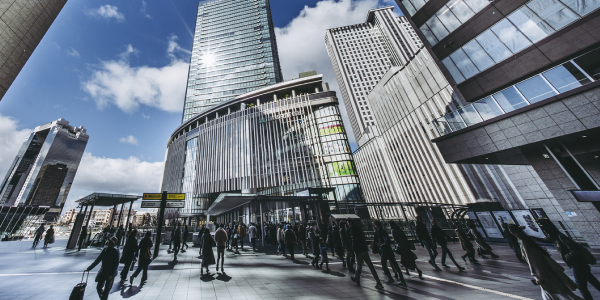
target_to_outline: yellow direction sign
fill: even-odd
[[[185,200],[185,194],[181,193],[180,194],[170,193],[171,194],[167,194],[167,200]]]
[[[161,200],[162,198],[162,194],[160,193],[144,193],[143,196],[143,200]]]

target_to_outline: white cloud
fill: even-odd
[[[122,22],[126,19],[122,13],[118,12],[118,7],[109,5],[103,5],[96,9],[88,9],[84,10],[85,14],[91,17],[97,18],[101,18],[109,20],[114,18],[117,22]]]
[[[79,52],[73,48],[70,48],[66,53],[71,56],[79,58],[80,56]]]
[[[171,35],[168,40],[167,56],[171,58],[172,59],[178,59],[175,55],[176,51],[180,51],[185,53],[189,55],[191,55],[191,51],[188,50],[180,47],[176,41],[178,37],[175,35]]]
[[[138,145],[138,139],[131,135],[130,135],[126,137],[122,137],[118,140],[122,143],[125,143],[134,145]]]
[[[143,119],[150,119],[150,116],[147,115],[143,113],[142,114]]]
[[[142,7],[140,11],[146,18],[151,18],[149,19],[153,18],[147,13],[147,2],[144,0],[142,0]]]
[[[342,116],[349,134],[350,143],[355,142],[349,121],[345,109],[332,66],[325,47],[324,39],[327,29],[364,22],[368,11],[379,6],[378,0],[360,0],[356,1],[346,0],[335,1],[331,0],[324,0],[317,3],[315,7],[305,6],[298,16],[284,27],[275,29],[280,59],[284,77],[288,79],[297,77],[300,72],[314,70],[324,75],[324,81],[328,82],[331,88],[337,92],[342,108]]]
[[[1,115],[0,116],[0,180],[3,180],[7,172],[24,142],[30,135],[33,131],[33,129],[20,129],[18,121],[13,118]]]
[[[129,55],[138,51],[128,44],[126,51],[119,55],[119,60],[102,61],[89,80],[83,83],[83,89],[91,95],[101,109],[112,103],[125,112],[133,113],[141,104],[170,112],[181,112],[183,105],[189,64],[183,60],[175,58],[174,51],[179,48],[172,36],[169,40],[169,47],[166,55],[171,58],[169,65],[161,67],[142,66],[138,67],[131,66],[128,60]]]

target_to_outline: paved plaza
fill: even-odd
[[[424,272],[424,279],[420,279],[414,274],[407,278],[408,288],[384,283],[385,292],[374,289],[375,283],[367,267],[363,268],[362,286],[358,287],[350,279],[350,274],[337,259],[331,259],[331,273],[324,273],[311,267],[307,258],[297,254],[297,263],[274,254],[274,247],[260,248],[260,252],[242,251],[239,255],[228,251],[225,260],[225,274],[216,273],[213,265],[210,275],[200,276],[198,248],[191,248],[185,253],[180,253],[178,263],[172,263],[172,256],[166,253],[167,246],[163,246],[161,254],[150,266],[149,281],[140,287],[141,274],[132,285],[115,283],[108,299],[193,299],[216,300],[265,299],[430,299],[541,299],[539,287],[532,285],[528,265],[517,261],[511,249],[505,244],[492,244],[500,259],[481,259],[481,266],[464,263],[460,258],[461,250],[459,245],[450,243],[450,248],[467,270],[461,274],[451,263],[452,268],[436,271],[426,262],[428,258],[424,249],[417,247],[418,265]],[[36,250],[31,249],[31,242],[0,242],[0,299],[68,299],[71,290],[81,279],[82,270],[86,269],[100,252],[99,248],[84,249],[80,252],[65,249],[66,239],[59,239],[47,249],[43,249],[41,244]],[[94,277],[99,267],[91,272],[85,299],[98,299],[95,289]],[[552,256],[564,265],[553,248],[549,248]],[[385,278],[378,262],[376,266],[380,277]],[[591,287],[593,296],[600,298],[600,293]],[[593,267],[594,274],[600,277],[600,268]],[[378,256],[372,255],[374,261],[378,260]]]

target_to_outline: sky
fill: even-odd
[[[145,0],[89,0],[85,1],[68,1],[7,92],[0,102],[0,176],[4,176],[23,142],[36,126],[62,118],[74,126],[85,126],[90,138],[63,211],[76,207],[75,200],[94,192],[133,194],[159,191],[167,140],[181,122],[184,96],[198,0],[157,1]],[[326,29],[364,22],[369,9],[396,4],[391,0],[271,0],[271,9],[284,79],[296,78],[300,72],[314,70],[322,74],[333,90],[339,90],[324,43]],[[343,106],[342,111],[351,144],[357,147]]]

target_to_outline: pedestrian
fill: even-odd
[[[477,251],[478,255],[482,258],[487,258],[484,254],[489,253],[496,260],[499,256],[492,252],[492,248],[491,247],[484,239],[480,232],[476,229],[476,225],[472,220],[468,225],[470,229],[470,234],[474,237],[475,241],[478,246]]]
[[[353,224],[352,220],[349,219],[348,222],[349,227],[349,231],[352,243],[352,248],[356,256],[356,260],[357,266],[355,276],[352,276],[351,279],[356,284],[360,286],[360,277],[362,270],[363,262],[366,263],[370,270],[372,275],[376,281],[375,289],[383,290],[384,288],[382,284],[371,260],[369,254],[369,249],[364,233],[361,228],[357,224]]]
[[[114,278],[117,274],[119,262],[119,251],[115,247],[117,243],[117,237],[111,237],[108,242],[107,248],[105,248],[91,265],[85,270],[89,272],[101,262],[102,263],[101,268],[96,277],[97,286],[96,287],[97,292],[101,300],[107,300],[114,281]]]
[[[203,236],[205,228],[204,224],[200,229],[198,235],[198,240],[200,247],[199,251],[199,255],[201,255],[202,251],[201,246],[202,248],[202,244],[201,240]]]
[[[460,223],[456,222],[455,225],[455,233],[460,241],[461,247],[465,252],[466,253],[460,257],[466,262],[466,258],[469,258],[469,261],[475,264],[479,264],[479,263],[475,257],[475,250],[473,245],[466,234],[462,229]]]
[[[317,264],[319,263],[319,257],[321,252],[320,247],[320,241],[321,237],[320,234],[320,230],[316,227],[318,226],[313,226],[312,229],[309,234],[309,238],[311,242],[312,251],[313,251],[314,258],[311,262],[311,265],[315,268],[317,268]]]
[[[121,244],[121,242],[124,236],[125,232],[123,225],[120,225],[116,233],[117,241],[117,249]]]
[[[185,225],[183,231],[181,242],[182,242],[181,252],[186,252],[186,251],[189,247],[187,243],[188,235],[189,237],[189,232],[188,225]]]
[[[148,269],[149,265],[152,261],[152,254],[151,249],[153,245],[152,238],[151,240],[152,234],[149,230],[145,234],[144,238],[140,241],[138,249],[139,251],[139,255],[138,266],[135,272],[130,277],[130,284],[132,285],[134,280],[139,274],[139,273],[143,271],[141,282],[142,285],[145,284],[148,278]]]
[[[323,239],[325,238],[321,237],[319,245],[320,249],[321,261],[320,259],[319,269],[323,270],[322,269],[324,263],[326,266],[326,269],[322,271],[324,272],[330,272],[330,270],[328,266],[329,262],[328,255],[328,247],[327,242]]]
[[[87,236],[87,226],[83,226],[81,230],[81,232],[78,243],[78,251],[82,250],[81,249],[85,244]]]
[[[41,224],[38,228],[35,233],[34,240],[32,247],[32,248],[36,248],[39,242],[42,238],[45,231],[45,229],[44,224]]]
[[[444,232],[437,224],[436,220],[432,220],[431,234],[434,243],[437,242],[440,246],[442,250],[442,256],[441,260],[442,266],[446,268],[451,268],[445,264],[446,260],[446,256],[448,256],[459,270],[460,271],[464,271],[465,268],[459,265],[455,260],[451,252],[447,246],[447,240],[448,236]]]
[[[277,236],[277,226],[274,224],[270,224],[270,232],[271,244],[274,245],[278,245]]]
[[[345,264],[351,273],[355,273],[354,265],[355,261],[355,258],[349,233],[348,232],[348,223],[345,221],[340,221],[339,225],[340,229],[340,239],[346,255]]]
[[[44,247],[45,249],[48,245],[49,244],[54,243],[55,235],[54,237],[55,231],[52,224],[50,227],[46,232],[46,234],[44,240]]]
[[[202,255],[201,274],[203,274],[203,267],[206,268],[207,275],[209,273],[209,266],[215,264],[216,264],[213,250],[212,249],[215,244],[213,238],[210,233],[210,229],[207,227],[204,232],[202,240]]]
[[[135,261],[138,256],[138,245],[136,236],[137,234],[137,230],[133,229],[127,237],[123,250],[121,262],[124,262],[124,267],[120,274],[121,278],[121,283],[123,283],[127,280],[127,276],[131,266],[135,265]]]
[[[337,258],[341,260],[342,262],[342,267],[345,268],[346,266],[346,262],[344,256],[344,251],[341,239],[340,232],[340,231],[337,225],[334,225],[332,230],[332,234],[333,246],[335,247],[335,251],[337,255]]]
[[[252,246],[252,250],[254,251],[258,251],[256,249],[256,241],[258,237],[258,231],[254,223],[251,223],[251,225],[249,228],[248,232],[248,236],[250,240]]]
[[[223,227],[219,227],[215,233],[214,239],[217,247],[216,271],[217,272],[218,272],[219,264],[219,260],[221,260],[221,272],[224,273],[224,256],[227,240],[228,242],[228,236],[226,231]]]
[[[391,246],[391,241],[388,234],[383,228],[381,221],[377,220],[373,220],[373,224],[375,228],[375,232],[374,236],[375,240],[374,247],[379,247],[379,253],[381,257],[381,265],[383,269],[384,273],[387,278],[386,283],[394,283],[395,281],[390,272],[388,266],[388,260],[393,270],[394,270],[399,277],[400,281],[395,283],[397,284],[405,286],[407,285],[402,274],[402,272],[395,258],[395,256]]]
[[[518,241],[518,239],[513,235],[512,235],[508,229],[508,223],[502,222],[501,228],[502,227],[503,228],[502,233],[505,238],[508,242],[509,246],[514,250],[515,255],[519,261],[524,262]]]
[[[230,242],[232,238],[231,235],[231,228],[228,224],[224,229],[227,235],[226,248],[228,250],[230,250]]]
[[[244,251],[244,239],[246,235],[246,228],[244,224],[242,222],[238,228],[238,239],[240,243],[241,250]]]
[[[172,244],[173,238],[175,234],[175,232],[177,228],[177,227],[175,224],[172,229],[171,236],[170,236],[168,245],[169,245],[167,252],[170,253],[172,252]]]
[[[328,249],[330,249],[333,257],[334,255],[335,257],[335,247],[333,237],[333,226],[329,225],[327,228],[327,233],[326,231],[327,236],[325,238]]]
[[[523,258],[529,263],[531,274],[534,278],[534,284],[539,285],[541,289],[542,299],[547,300],[552,300],[583,299],[572,292],[577,289],[577,285],[564,272],[564,268],[551,258],[549,253],[534,241],[534,239],[523,232],[524,225],[520,227],[513,224],[508,225],[509,230],[514,236],[518,238]]]
[[[303,224],[299,224],[297,233],[298,232],[297,236],[298,242],[302,248],[304,257],[305,256],[306,258],[308,254],[308,251],[306,245],[306,230]]]
[[[294,253],[294,249],[297,238],[295,233],[291,226],[288,225],[286,230],[284,234],[284,240],[288,251],[290,254],[292,262],[293,261],[295,260]]]
[[[175,228],[173,232],[173,235],[171,240],[173,245],[174,259],[174,261],[177,261],[177,256],[179,252],[181,244],[181,228],[179,223],[177,223]]]
[[[266,223],[265,222],[263,229],[263,237],[262,237],[264,242],[268,245],[270,245],[269,232],[268,224]]]
[[[564,262],[571,268],[574,280],[585,300],[589,300],[593,299],[587,285],[588,281],[595,288],[600,291],[600,283],[596,277],[591,272],[590,264],[595,264],[597,259],[586,249],[574,241],[569,237],[560,232],[550,220],[546,219],[538,219],[539,227],[549,236],[542,240],[547,243],[549,242],[554,244]]]
[[[283,254],[285,257],[286,255],[285,243],[284,236],[284,232],[283,225],[281,224],[278,225],[277,233],[278,251],[278,255]]]
[[[433,245],[432,240],[426,227],[420,215],[416,219],[416,230],[417,238],[421,243],[422,247],[426,248],[429,254],[430,258],[429,263],[437,270],[441,270],[436,264],[435,260],[438,254],[436,247]]]
[[[409,270],[415,270],[418,272],[418,276],[422,279],[422,271],[417,267],[416,262],[417,256],[412,252],[414,245],[408,239],[406,235],[402,229],[396,224],[396,223],[392,222],[390,223],[392,236],[397,245],[397,252],[401,257],[401,264],[405,267],[406,271],[405,275],[410,275]]]

